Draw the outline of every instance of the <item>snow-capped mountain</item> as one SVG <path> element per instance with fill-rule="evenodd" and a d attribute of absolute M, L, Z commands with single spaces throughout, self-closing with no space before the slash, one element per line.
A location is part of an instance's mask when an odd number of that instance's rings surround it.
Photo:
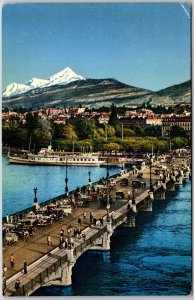
<path fill-rule="evenodd" d="M 6 87 L 5 91 L 3 93 L 3 97 L 9 97 L 14 96 L 25 93 L 26 92 L 30 90 L 31 88 L 28 86 L 24 84 L 18 84 L 14 82 L 15 83 L 12 83 Z"/>
<path fill-rule="evenodd" d="M 32 78 L 32 79 L 25 83 L 25 85 L 30 87 L 31 89 L 35 89 L 40 87 L 49 83 L 49 80 L 34 78 Z"/>
<path fill-rule="evenodd" d="M 46 79 L 43 79 L 33 78 L 24 84 L 20 84 L 14 83 L 8 85 L 3 93 L 3 98 L 7 98 L 19 95 L 28 92 L 33 92 L 33 90 L 38 89 L 49 87 L 55 85 L 65 85 L 72 82 L 80 80 L 87 80 L 83 77 L 84 76 L 78 75 L 68 67 Z"/>
<path fill-rule="evenodd" d="M 60 84 L 67 84 L 74 81 L 81 80 L 85 80 L 85 78 L 80 75 L 78 75 L 68 67 L 63 70 L 48 78 L 49 83 L 43 86 L 50 86 Z"/>

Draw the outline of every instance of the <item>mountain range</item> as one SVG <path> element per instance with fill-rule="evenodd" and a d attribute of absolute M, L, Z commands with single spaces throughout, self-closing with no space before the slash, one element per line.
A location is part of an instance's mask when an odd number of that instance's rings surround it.
<path fill-rule="evenodd" d="M 152 91 L 128 85 L 111 78 L 105 79 L 87 79 L 80 75 L 78 75 L 68 67 L 46 79 L 33 78 L 24 84 L 13 83 L 7 86 L 3 94 L 2 106 L 13 109 L 19 107 L 28 108 L 49 107 L 54 106 L 58 107 L 84 105 L 95 107 L 108 106 L 114 103 L 118 106 L 138 106 L 144 103 L 149 103 L 155 106 L 158 105 L 167 105 L 186 103 L 191 103 L 191 81 L 189 80 L 183 83 L 166 88 L 157 92 Z"/>

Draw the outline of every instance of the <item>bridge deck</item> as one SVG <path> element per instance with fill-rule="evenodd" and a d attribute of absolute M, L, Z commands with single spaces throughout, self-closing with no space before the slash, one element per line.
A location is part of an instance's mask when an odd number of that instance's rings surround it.
<path fill-rule="evenodd" d="M 17 278 L 19 278 L 22 286 L 38 276 L 46 270 L 46 272 L 50 272 L 54 265 L 61 258 L 66 259 L 67 250 L 58 248 L 59 242 L 60 230 L 64 229 L 65 233 L 68 226 L 71 224 L 73 228 L 79 228 L 77 221 L 79 217 L 83 218 L 83 212 L 86 211 L 88 216 L 89 215 L 90 210 L 97 219 L 106 215 L 106 209 L 99 208 L 99 203 L 95 202 L 88 207 L 82 208 L 80 207 L 73 211 L 72 215 L 70 215 L 44 228 L 38 228 L 36 231 L 36 235 L 29 238 L 26 242 L 19 240 L 17 244 L 9 246 L 5 246 L 3 250 L 3 262 L 7 267 L 6 277 L 7 291 L 7 295 L 12 294 L 14 290 L 14 285 Z M 116 219 L 126 212 L 127 204 L 127 194 L 130 189 L 132 193 L 131 182 L 136 179 L 136 175 L 128 174 L 123 175 L 130 179 L 129 186 L 123 187 L 120 186 L 121 177 L 117 180 L 116 191 L 122 190 L 125 194 L 125 200 L 117 200 L 115 209 L 114 218 Z M 88 227 L 89 223 L 89 218 L 87 217 L 86 222 L 81 224 L 82 233 L 86 233 L 86 242 L 90 240 L 102 227 L 99 226 L 95 227 Z M 138 194 L 136 194 L 136 203 L 139 203 L 148 196 L 148 188 L 140 188 Z M 143 169 L 144 175 L 143 180 L 147 182 L 147 187 L 149 183 L 149 168 Z M 11 269 L 9 260 L 11 253 L 14 253 L 15 259 L 15 264 L 14 269 Z M 22 274 L 23 264 L 23 259 L 26 259 L 28 266 L 28 274 Z M 46 242 L 46 235 L 51 234 L 53 243 L 52 247 L 49 247 Z M 81 246 L 85 242 L 82 240 L 74 239 L 74 248 Z M 158 180 L 159 176 L 155 175 L 153 167 L 152 172 L 152 180 Z M 174 164 L 178 165 L 181 161 L 177 159 Z M 115 190 L 111 191 L 112 196 L 115 194 Z M 36 282 L 40 282 L 40 278 L 38 278 Z"/>

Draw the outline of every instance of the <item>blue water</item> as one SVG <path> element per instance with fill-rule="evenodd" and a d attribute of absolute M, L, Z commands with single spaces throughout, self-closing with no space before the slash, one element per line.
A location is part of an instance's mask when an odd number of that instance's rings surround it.
<path fill-rule="evenodd" d="M 158 296 L 163 295 L 188 295 L 191 291 L 191 267 L 192 267 L 191 254 L 191 182 L 187 182 L 183 186 L 177 187 L 175 192 L 168 192 L 166 201 L 154 201 L 153 212 L 145 212 L 139 213 L 137 217 L 136 228 L 119 227 L 114 233 L 111 240 L 111 250 L 106 252 L 94 251 L 88 251 L 81 256 L 76 263 L 73 269 L 73 282 L 71 287 L 47 287 L 37 290 L 33 295 L 67 296 L 71 295 L 90 296 L 110 295 L 114 296 L 141 295 L 153 295 Z"/>
<path fill-rule="evenodd" d="M 137 215 L 135 228 L 119 227 L 114 233 L 111 239 L 111 250 L 106 252 L 94 251 L 88 251 L 81 256 L 76 263 L 73 269 L 73 284 L 69 287 L 47 287 L 37 290 L 34 295 L 64 296 L 73 295 L 89 296 L 100 295 L 109 295 L 118 296 L 126 295 L 188 295 L 191 290 L 191 266 L 192 266 L 191 255 L 191 182 L 187 181 L 181 186 L 177 186 L 175 192 L 168 192 L 164 201 L 154 201 L 153 206 L 153 212 L 142 212 Z M 53 167 L 9 165 L 4 157 L 3 159 L 3 214 L 10 213 L 27 207 L 33 203 L 33 188 L 38 187 L 38 200 L 43 201 L 63 193 L 65 184 L 65 169 L 62 167 Z M 88 182 L 88 171 L 92 172 L 91 176 L 92 182 L 106 175 L 106 169 L 97 167 L 73 167 L 68 168 L 69 188 L 73 189 Z M 111 169 L 110 174 L 118 172 L 118 169 Z"/>
<path fill-rule="evenodd" d="M 65 167 L 55 166 L 39 166 L 21 165 L 9 164 L 7 157 L 2 157 L 2 185 L 3 207 L 3 216 L 4 216 L 29 207 L 33 205 L 34 197 L 34 188 L 37 187 L 38 189 L 37 197 L 40 203 L 57 196 L 63 194 L 65 190 Z M 91 171 L 91 180 L 94 182 L 105 176 L 106 178 L 106 168 L 96 167 L 90 167 L 70 166 L 68 169 L 68 187 L 70 191 L 87 184 L 89 179 L 88 172 Z M 111 167 L 108 174 L 112 175 L 118 173 L 120 169 L 116 167 Z"/>

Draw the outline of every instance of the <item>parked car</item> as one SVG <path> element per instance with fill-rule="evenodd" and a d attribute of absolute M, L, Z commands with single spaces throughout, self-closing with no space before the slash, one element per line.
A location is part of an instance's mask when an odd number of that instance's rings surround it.
<path fill-rule="evenodd" d="M 121 186 L 125 186 L 128 185 L 129 182 L 127 178 L 123 178 L 121 181 Z"/>
<path fill-rule="evenodd" d="M 124 199 L 124 193 L 120 191 L 118 191 L 117 193 L 116 191 L 115 198 L 118 199 Z"/>
<path fill-rule="evenodd" d="M 143 173 L 139 172 L 137 176 L 137 178 L 143 178 Z"/>
<path fill-rule="evenodd" d="M 56 221 L 62 218 L 63 216 L 63 210 L 59 208 L 57 210 L 57 208 L 53 210 L 52 211 L 51 215 L 50 215 L 53 220 L 54 218 L 54 221 Z"/>
<path fill-rule="evenodd" d="M 140 181 L 136 180 L 137 181 L 132 181 L 132 187 L 135 188 L 140 188 L 142 184 Z"/>
<path fill-rule="evenodd" d="M 40 217 L 38 221 L 37 226 L 44 226 L 52 224 L 52 220 L 51 217 L 47 216 L 43 216 L 41 217 Z"/>
<path fill-rule="evenodd" d="M 160 175 L 160 170 L 155 170 L 155 174 L 158 175 Z"/>

